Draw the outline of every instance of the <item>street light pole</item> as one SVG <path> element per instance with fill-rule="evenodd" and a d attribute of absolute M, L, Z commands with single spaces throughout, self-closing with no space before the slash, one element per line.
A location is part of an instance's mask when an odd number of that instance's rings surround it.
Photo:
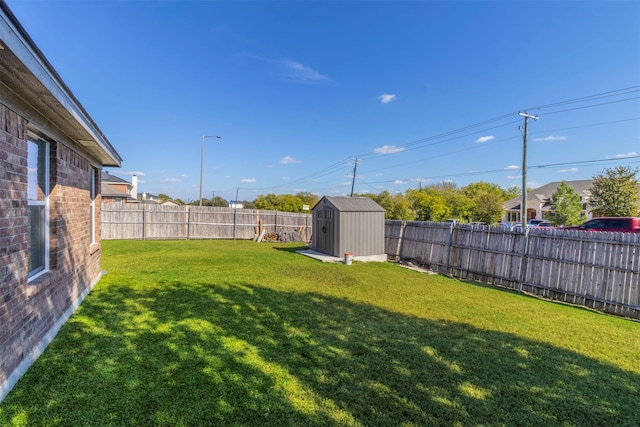
<path fill-rule="evenodd" d="M 202 147 L 201 158 L 200 179 L 200 187 L 199 202 L 199 206 L 202 206 L 202 194 L 203 176 L 204 154 L 204 141 L 206 138 L 210 138 L 214 137 L 220 139 L 221 137 L 222 136 L 212 135 L 203 135 L 202 138 Z"/>

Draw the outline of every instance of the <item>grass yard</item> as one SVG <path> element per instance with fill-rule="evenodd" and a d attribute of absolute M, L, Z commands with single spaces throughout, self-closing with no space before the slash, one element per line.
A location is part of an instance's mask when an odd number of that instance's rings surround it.
<path fill-rule="evenodd" d="M 103 250 L 104 277 L 42 355 L 0 406 L 0 425 L 143 426 L 325 426 L 329 425 L 396 426 L 640 426 L 640 323 L 483 286 L 407 270 L 389 263 L 324 264 L 294 253 L 300 244 L 272 244 L 243 241 L 104 241 Z"/>

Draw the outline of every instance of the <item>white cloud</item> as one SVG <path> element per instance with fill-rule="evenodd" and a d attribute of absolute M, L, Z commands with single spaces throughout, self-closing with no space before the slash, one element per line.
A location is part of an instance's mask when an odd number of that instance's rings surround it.
<path fill-rule="evenodd" d="M 376 173 L 375 175 L 376 177 L 383 176 L 383 174 L 381 173 Z"/>
<path fill-rule="evenodd" d="M 535 138 L 531 140 L 533 141 L 560 141 L 568 139 L 564 136 L 551 135 L 543 138 Z"/>
<path fill-rule="evenodd" d="M 507 167 L 506 166 L 505 170 L 520 170 L 521 168 L 521 166 L 513 165 L 511 165 Z"/>
<path fill-rule="evenodd" d="M 410 181 L 413 182 L 419 182 L 424 183 L 422 182 L 427 182 L 427 179 L 426 179 L 419 177 L 417 178 L 411 178 Z"/>
<path fill-rule="evenodd" d="M 291 178 L 287 176 L 284 176 L 280 178 L 283 180 L 288 180 Z"/>
<path fill-rule="evenodd" d="M 493 140 L 495 137 L 491 135 L 489 136 L 483 136 L 479 138 L 474 142 L 478 143 L 484 143 Z"/>
<path fill-rule="evenodd" d="M 522 177 L 522 175 L 511 175 L 506 177 L 510 180 L 515 179 L 521 179 Z"/>
<path fill-rule="evenodd" d="M 163 180 L 163 182 L 168 183 L 176 183 L 181 182 L 181 179 L 177 178 L 167 178 Z"/>
<path fill-rule="evenodd" d="M 636 157 L 638 154 L 635 152 L 628 152 L 630 153 L 622 154 L 618 154 L 613 156 L 607 157 L 609 158 L 613 158 L 620 159 L 625 158 Z"/>
<path fill-rule="evenodd" d="M 244 178 L 246 179 L 241 179 L 240 182 L 245 183 L 253 183 L 257 182 L 257 180 L 253 178 Z"/>
<path fill-rule="evenodd" d="M 578 168 L 574 167 L 572 168 L 559 170 L 561 171 L 558 172 L 563 173 L 573 173 L 578 172 Z"/>
<path fill-rule="evenodd" d="M 284 157 L 279 161 L 280 164 L 284 164 L 301 163 L 301 161 L 296 159 L 289 155 L 288 155 Z"/>
<path fill-rule="evenodd" d="M 301 63 L 290 60 L 284 60 L 283 64 L 286 70 L 287 77 L 291 80 L 301 83 L 308 83 L 331 82 L 330 78 Z"/>
<path fill-rule="evenodd" d="M 383 94 L 378 97 L 379 98 L 382 104 L 386 104 L 396 99 L 396 95 L 394 94 Z"/>
<path fill-rule="evenodd" d="M 401 180 L 394 180 L 393 183 L 394 185 L 398 185 L 405 184 L 408 182 Z"/>
<path fill-rule="evenodd" d="M 403 147 L 399 147 L 394 145 L 388 146 L 390 145 L 384 145 L 384 146 L 374 149 L 374 153 L 381 154 L 392 154 L 404 151 L 406 149 Z"/>
<path fill-rule="evenodd" d="M 132 176 L 134 175 L 139 176 L 145 176 L 145 173 L 141 171 L 132 171 L 128 172 L 124 172 L 123 175 L 127 175 Z"/>
<path fill-rule="evenodd" d="M 186 178 L 189 176 L 186 174 L 181 174 L 180 177 L 182 178 Z"/>
<path fill-rule="evenodd" d="M 275 167 L 271 164 L 269 164 L 265 166 L 267 167 L 265 168 L 271 168 Z"/>

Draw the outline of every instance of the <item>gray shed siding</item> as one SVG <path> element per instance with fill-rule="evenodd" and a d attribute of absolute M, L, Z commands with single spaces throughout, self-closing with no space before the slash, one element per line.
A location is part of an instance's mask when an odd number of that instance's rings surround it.
<path fill-rule="evenodd" d="M 338 257 L 342 257 L 346 253 L 351 253 L 356 257 L 384 254 L 384 233 L 385 229 L 384 220 L 385 210 L 369 198 L 353 197 L 323 197 L 315 206 L 312 213 L 314 232 L 311 248 L 319 252 Z"/>
<path fill-rule="evenodd" d="M 333 256 L 341 256 L 345 253 L 351 253 L 355 256 L 364 256 L 385 254 L 384 241 L 384 212 L 341 212 L 338 219 L 337 226 L 338 233 L 337 244 L 337 253 Z"/>

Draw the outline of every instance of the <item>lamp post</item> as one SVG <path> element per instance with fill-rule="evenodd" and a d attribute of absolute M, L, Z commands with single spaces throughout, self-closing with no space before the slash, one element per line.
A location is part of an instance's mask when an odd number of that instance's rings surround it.
<path fill-rule="evenodd" d="M 214 137 L 220 139 L 221 137 L 222 136 L 212 135 L 203 135 L 202 138 L 202 147 L 201 158 L 200 179 L 200 187 L 199 202 L 199 206 L 202 206 L 202 188 L 203 176 L 204 154 L 204 142 L 206 138 L 212 138 Z"/>

